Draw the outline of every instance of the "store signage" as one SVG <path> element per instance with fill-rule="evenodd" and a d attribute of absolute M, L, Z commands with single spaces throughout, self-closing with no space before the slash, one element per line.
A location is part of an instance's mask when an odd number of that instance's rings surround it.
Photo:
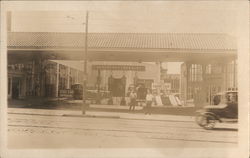
<path fill-rule="evenodd" d="M 73 90 L 67 89 L 62 89 L 64 90 L 59 90 L 59 96 L 62 97 L 71 97 L 73 93 Z"/>
<path fill-rule="evenodd" d="M 97 70 L 116 70 L 131 71 L 145 71 L 145 66 L 138 66 L 122 65 L 94 65 L 93 64 L 92 69 Z"/>

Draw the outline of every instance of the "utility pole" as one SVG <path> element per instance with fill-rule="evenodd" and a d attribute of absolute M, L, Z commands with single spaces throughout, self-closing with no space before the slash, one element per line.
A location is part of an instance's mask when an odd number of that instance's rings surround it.
<path fill-rule="evenodd" d="M 233 73 L 234 71 L 233 76 L 233 87 L 235 91 L 237 86 L 236 83 L 236 74 L 237 76 L 236 71 L 236 60 L 233 60 L 233 70 L 234 68 Z"/>
<path fill-rule="evenodd" d="M 84 56 L 84 75 L 83 79 L 84 77 L 83 86 L 83 99 L 82 110 L 82 114 L 85 115 L 87 106 L 87 101 L 86 103 L 87 97 L 87 80 L 88 76 L 87 71 L 88 53 L 88 10 L 86 13 L 85 31 L 85 50 L 83 54 Z"/>

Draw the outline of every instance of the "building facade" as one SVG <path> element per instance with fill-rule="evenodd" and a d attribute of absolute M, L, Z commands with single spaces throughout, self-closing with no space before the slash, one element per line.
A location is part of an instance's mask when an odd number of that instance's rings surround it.
<path fill-rule="evenodd" d="M 77 84 L 82 84 L 84 77 L 82 69 L 83 69 L 83 61 L 50 60 L 45 60 L 41 62 L 35 60 L 30 62 L 22 64 L 17 64 L 9 65 L 8 70 L 8 94 L 9 98 L 16 99 L 24 98 L 29 96 L 50 97 L 63 97 L 72 90 L 72 85 Z M 125 97 L 128 92 L 130 87 L 135 87 L 140 84 L 147 88 L 151 89 L 153 84 L 160 84 L 160 65 L 157 63 L 145 63 L 123 62 L 89 62 L 87 72 L 88 73 L 87 84 L 88 89 L 110 91 L 113 97 Z"/>
<path fill-rule="evenodd" d="M 180 74 L 167 74 L 165 78 L 164 77 L 164 82 L 165 84 L 169 84 L 170 87 L 169 90 L 170 93 L 180 93 Z"/>
<path fill-rule="evenodd" d="M 234 60 L 233 61 L 225 62 L 216 62 L 208 64 L 193 64 L 183 63 L 181 66 L 181 99 L 186 101 L 187 102 L 192 102 L 196 105 L 201 106 L 205 104 L 213 104 L 213 96 L 217 93 L 230 90 L 237 90 L 237 62 L 238 61 Z"/>
<path fill-rule="evenodd" d="M 88 84 L 89 88 L 102 89 L 112 91 L 113 95 L 124 96 L 127 92 L 130 85 L 142 84 L 146 87 L 159 87 L 161 81 L 160 76 L 160 62 L 184 62 L 181 68 L 180 87 L 181 98 L 186 102 L 194 100 L 198 106 L 212 101 L 211 97 L 214 93 L 232 88 L 237 88 L 237 50 L 235 38 L 225 34 L 165 33 L 89 33 L 88 50 Z M 58 97 L 69 90 L 72 84 L 81 83 L 85 76 L 81 72 L 83 69 L 83 64 L 78 65 L 68 61 L 79 60 L 84 60 L 86 57 L 84 52 L 85 40 L 83 33 L 66 33 L 44 32 L 8 32 L 8 93 L 9 98 L 21 98 L 29 96 L 37 96 Z M 148 62 L 155 63 L 148 66 L 142 64 Z"/>

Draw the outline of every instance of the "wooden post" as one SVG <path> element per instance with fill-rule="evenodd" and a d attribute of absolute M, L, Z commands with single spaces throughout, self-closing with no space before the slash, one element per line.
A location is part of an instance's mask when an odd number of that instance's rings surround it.
<path fill-rule="evenodd" d="M 98 94 L 100 92 L 100 88 L 101 80 L 101 70 L 99 68 L 98 70 L 97 83 L 98 88 L 97 86 L 98 89 Z"/>
<path fill-rule="evenodd" d="M 233 88 L 236 88 L 237 87 L 236 82 L 236 74 L 237 76 L 236 71 L 236 60 L 233 60 L 233 70 L 234 68 L 233 73 Z"/>
<path fill-rule="evenodd" d="M 32 92 L 31 90 L 31 95 L 34 96 L 35 94 L 35 62 L 33 58 L 32 63 L 32 72 L 31 85 L 32 89 L 31 87 Z"/>
<path fill-rule="evenodd" d="M 199 98 L 201 106 L 202 105 L 204 105 L 206 101 L 206 96 L 207 98 L 206 93 L 206 83 L 205 79 L 206 77 L 206 73 L 205 68 L 206 70 L 206 65 L 204 64 L 200 65 L 202 66 L 202 77 L 201 88 L 201 92 L 200 97 L 202 98 Z"/>
<path fill-rule="evenodd" d="M 226 61 L 225 66 L 225 89 L 223 90 L 227 91 L 228 89 L 228 63 Z"/>
<path fill-rule="evenodd" d="M 59 65 L 60 64 L 56 63 L 56 84 L 55 97 L 58 97 L 59 91 Z"/>
<path fill-rule="evenodd" d="M 227 81 L 226 74 L 226 65 L 224 61 L 223 60 L 222 67 L 222 73 L 223 71 L 222 76 L 222 86 L 221 91 L 225 91 L 226 89 L 226 79 Z"/>
<path fill-rule="evenodd" d="M 184 102 L 185 106 L 187 105 L 188 95 L 189 80 L 189 77 L 190 73 L 189 75 L 190 64 L 188 63 L 186 63 L 186 80 L 185 93 L 184 98 L 185 96 L 185 102 L 184 100 L 185 104 Z"/>
<path fill-rule="evenodd" d="M 67 89 L 70 89 L 70 67 L 67 67 Z"/>

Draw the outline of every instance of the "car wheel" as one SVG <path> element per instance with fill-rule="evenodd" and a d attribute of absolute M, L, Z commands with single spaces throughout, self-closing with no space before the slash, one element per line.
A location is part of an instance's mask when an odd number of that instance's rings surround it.
<path fill-rule="evenodd" d="M 196 120 L 197 124 L 205 129 L 209 130 L 213 129 L 216 123 L 216 118 L 214 116 L 210 115 L 198 115 L 197 117 L 196 115 Z"/>

